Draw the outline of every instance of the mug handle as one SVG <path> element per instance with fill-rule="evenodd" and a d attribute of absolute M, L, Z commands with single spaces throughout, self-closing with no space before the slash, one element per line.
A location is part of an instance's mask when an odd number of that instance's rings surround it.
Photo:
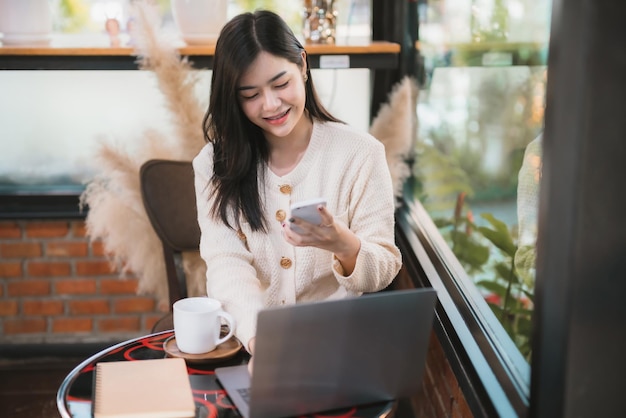
<path fill-rule="evenodd" d="M 226 321 L 229 328 L 229 332 L 223 337 L 218 339 L 215 344 L 217 346 L 225 342 L 233 336 L 234 332 L 235 325 L 235 321 L 233 317 L 228 313 L 224 311 L 219 311 L 217 316 L 222 318 Z"/>

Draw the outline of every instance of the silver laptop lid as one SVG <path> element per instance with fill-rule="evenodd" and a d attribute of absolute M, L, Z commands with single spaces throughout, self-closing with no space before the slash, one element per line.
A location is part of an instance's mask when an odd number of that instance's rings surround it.
<path fill-rule="evenodd" d="M 386 400 L 413 395 L 420 389 L 432 323 L 436 294 L 433 288 L 382 292 L 348 299 L 302 304 L 264 310 L 258 314 L 254 369 L 251 385 L 250 417 L 273 417 L 297 415 Z"/>

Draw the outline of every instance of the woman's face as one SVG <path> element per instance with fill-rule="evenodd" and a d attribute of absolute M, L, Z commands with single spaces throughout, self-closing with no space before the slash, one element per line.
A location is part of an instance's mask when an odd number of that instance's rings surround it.
<path fill-rule="evenodd" d="M 299 124 L 307 119 L 302 117 L 304 112 L 306 95 L 303 76 L 306 70 L 283 58 L 272 55 L 266 52 L 261 52 L 240 79 L 238 87 L 238 95 L 241 108 L 248 119 L 263 130 L 268 141 L 288 138 Z"/>

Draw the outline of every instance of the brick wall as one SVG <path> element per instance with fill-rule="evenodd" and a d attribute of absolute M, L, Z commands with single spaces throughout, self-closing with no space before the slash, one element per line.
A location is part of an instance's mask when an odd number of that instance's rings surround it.
<path fill-rule="evenodd" d="M 422 391 L 412 399 L 412 408 L 416 417 L 433 418 L 469 418 L 473 416 L 445 354 L 434 331 L 431 335 L 423 381 Z"/>
<path fill-rule="evenodd" d="M 409 400 L 412 416 L 423 418 L 471 418 L 473 415 L 442 347 L 437 336 L 434 331 L 431 333 L 421 391 Z M 415 288 L 413 282 L 406 269 L 402 268 L 393 285 L 393 289 L 410 289 Z"/>
<path fill-rule="evenodd" d="M 135 277 L 120 278 L 118 272 L 112 270 L 99 242 L 90 243 L 85 235 L 85 226 L 82 220 L 26 221 L 0 221 L 0 344 L 24 343 L 117 341 L 145 334 L 164 313 L 158 310 L 155 298 L 136 295 L 137 281 Z"/>

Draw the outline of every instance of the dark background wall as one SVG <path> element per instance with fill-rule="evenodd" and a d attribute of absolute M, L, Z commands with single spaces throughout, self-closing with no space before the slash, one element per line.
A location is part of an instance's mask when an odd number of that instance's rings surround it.
<path fill-rule="evenodd" d="M 554 0 L 549 57 L 542 186 L 540 204 L 535 318 L 530 411 L 532 417 L 608 417 L 623 415 L 623 399 L 626 341 L 626 188 L 626 26 L 623 22 L 626 6 L 617 1 Z"/>

